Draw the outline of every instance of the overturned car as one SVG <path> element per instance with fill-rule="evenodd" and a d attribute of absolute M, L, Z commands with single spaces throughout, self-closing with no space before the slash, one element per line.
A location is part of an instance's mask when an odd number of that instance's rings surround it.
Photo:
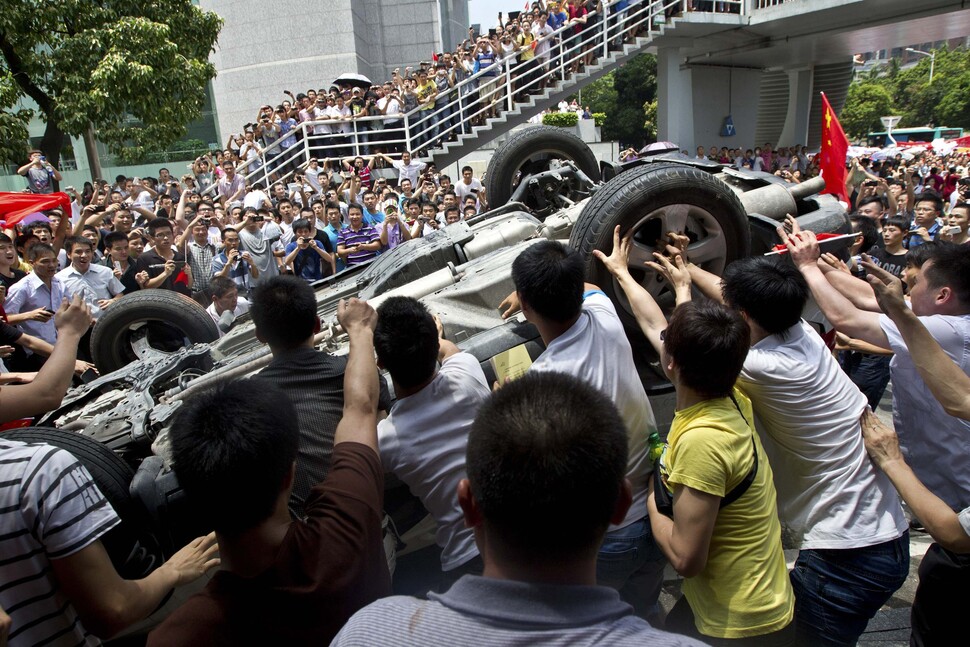
<path fill-rule="evenodd" d="M 347 351 L 347 342 L 334 317 L 339 299 L 357 296 L 376 306 L 389 296 L 404 295 L 419 299 L 441 318 L 445 336 L 478 358 L 488 378 L 495 378 L 490 358 L 523 344 L 533 359 L 543 351 L 537 329 L 520 318 L 503 321 L 497 306 L 512 291 L 511 264 L 521 251 L 542 238 L 565 241 L 585 256 L 589 281 L 598 284 L 615 302 L 633 345 L 640 377 L 649 395 L 670 390 L 653 352 L 642 337 L 623 293 L 592 255 L 594 249 L 610 252 L 614 226 L 634 232 L 630 271 L 663 305 L 673 307 L 673 297 L 660 277 L 642 265 L 670 231 L 684 232 L 690 239 L 690 260 L 718 275 L 735 258 L 768 252 L 776 240 L 775 229 L 786 214 L 795 215 L 804 230 L 844 233 L 850 231 L 845 210 L 832 195 L 818 195 L 820 179 L 793 186 L 774 176 L 689 160 L 673 152 L 625 164 L 599 163 L 584 143 L 560 129 L 538 126 L 515 133 L 493 156 L 485 180 L 491 202 L 502 206 L 391 250 L 367 266 L 349 270 L 315 284 L 322 329 L 315 340 L 319 348 L 337 354 Z M 12 438 L 48 442 L 68 449 L 84 462 L 124 522 L 105 539 L 110 554 L 123 577 L 142 577 L 190 539 L 206 529 L 203 520 L 194 519 L 185 511 L 176 479 L 165 461 L 167 432 L 183 400 L 220 382 L 254 374 L 271 360 L 270 350 L 256 339 L 252 322 L 242 316 L 223 337 L 199 305 L 174 293 L 147 290 L 122 300 L 101 318 L 92 336 L 92 350 L 103 376 L 69 392 L 59 408 L 36 421 L 37 426 L 11 433 Z M 414 509 L 394 518 L 402 530 L 413 522 Z"/>

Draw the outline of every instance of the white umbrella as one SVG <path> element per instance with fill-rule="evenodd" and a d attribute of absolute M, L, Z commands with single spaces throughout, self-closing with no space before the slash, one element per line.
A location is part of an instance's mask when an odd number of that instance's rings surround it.
<path fill-rule="evenodd" d="M 354 73 L 345 73 L 340 76 L 334 81 L 334 85 L 348 85 L 354 87 L 359 87 L 363 89 L 369 88 L 373 84 L 370 79 L 363 75 Z"/>

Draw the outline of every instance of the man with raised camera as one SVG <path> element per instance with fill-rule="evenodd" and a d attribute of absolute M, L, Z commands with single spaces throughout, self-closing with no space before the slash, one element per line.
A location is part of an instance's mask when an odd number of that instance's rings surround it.
<path fill-rule="evenodd" d="M 293 227 L 295 239 L 286 245 L 283 266 L 292 268 L 293 274 L 309 282 L 313 282 L 336 273 L 335 258 L 329 246 L 329 238 L 323 237 L 324 242 L 311 236 L 313 228 L 309 220 L 301 218 L 293 223 Z"/>
<path fill-rule="evenodd" d="M 157 218 L 148 223 L 147 230 L 153 241 L 153 248 L 142 253 L 138 258 L 135 268 L 136 273 L 147 272 L 149 278 L 144 284 L 143 288 L 157 288 L 171 290 L 190 296 L 193 283 L 191 267 L 187 266 L 184 254 L 174 246 L 174 234 L 171 222 L 165 218 Z"/>
<path fill-rule="evenodd" d="M 273 222 L 267 222 L 265 216 L 253 208 L 246 208 L 243 213 L 243 219 L 238 233 L 240 241 L 240 250 L 249 253 L 258 271 L 258 276 L 251 279 L 254 286 L 271 277 L 279 274 L 279 269 L 275 253 L 275 247 L 282 235 L 282 230 Z"/>

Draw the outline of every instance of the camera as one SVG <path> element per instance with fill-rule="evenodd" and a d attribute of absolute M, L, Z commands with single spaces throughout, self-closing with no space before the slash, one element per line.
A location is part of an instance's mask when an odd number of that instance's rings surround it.
<path fill-rule="evenodd" d="M 201 219 L 201 224 L 207 227 L 209 227 L 211 222 L 211 220 L 207 218 Z"/>
<path fill-rule="evenodd" d="M 305 237 L 301 237 L 298 239 L 298 243 L 301 245 L 305 244 L 307 242 Z"/>
<path fill-rule="evenodd" d="M 864 181 L 864 186 L 875 186 L 878 184 L 876 180 L 873 180 L 869 179 Z"/>
<path fill-rule="evenodd" d="M 252 218 L 253 222 L 263 222 L 266 218 L 262 215 L 254 215 Z"/>

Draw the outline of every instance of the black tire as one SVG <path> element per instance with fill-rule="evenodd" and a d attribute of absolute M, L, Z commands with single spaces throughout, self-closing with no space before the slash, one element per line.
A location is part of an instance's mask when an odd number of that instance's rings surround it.
<path fill-rule="evenodd" d="M 497 208 L 507 203 L 515 190 L 518 178 L 527 174 L 548 170 L 549 162 L 554 159 L 571 160 L 594 182 L 600 179 L 599 164 L 589 147 L 577 136 L 561 128 L 536 124 L 515 133 L 495 151 L 489 163 L 484 185 L 489 208 Z"/>
<path fill-rule="evenodd" d="M 101 539 L 118 573 L 126 579 L 138 579 L 145 576 L 161 564 L 164 559 L 160 548 L 144 514 L 128 492 L 135 471 L 115 453 L 97 441 L 80 433 L 47 427 L 28 427 L 3 433 L 5 439 L 34 443 L 45 443 L 68 451 L 88 470 L 97 486 L 121 519 L 121 523 L 104 535 Z"/>
<path fill-rule="evenodd" d="M 156 349 L 171 352 L 190 343 L 212 342 L 219 338 L 218 327 L 203 307 L 188 297 L 172 291 L 157 289 L 140 290 L 120 300 L 105 311 L 94 327 L 91 338 L 91 351 L 94 362 L 103 375 L 116 370 L 140 358 L 135 346 L 146 345 Z"/>
<path fill-rule="evenodd" d="M 750 253 L 750 230 L 745 210 L 736 194 L 725 184 L 706 171 L 689 166 L 662 162 L 638 167 L 623 173 L 601 187 L 585 206 L 571 234 L 570 244 L 585 257 L 588 281 L 601 287 L 614 303 L 635 348 L 646 352 L 652 363 L 656 358 L 639 329 L 628 301 L 619 285 L 592 253 L 596 249 L 608 255 L 612 252 L 614 227 L 620 225 L 621 237 L 636 227 L 630 272 L 664 306 L 672 307 L 673 300 L 668 287 L 657 274 L 641 265 L 644 260 L 653 260 L 651 254 L 669 229 L 686 230 L 692 241 L 689 252 L 696 252 L 690 259 L 705 269 L 720 274 L 729 263 Z"/>

